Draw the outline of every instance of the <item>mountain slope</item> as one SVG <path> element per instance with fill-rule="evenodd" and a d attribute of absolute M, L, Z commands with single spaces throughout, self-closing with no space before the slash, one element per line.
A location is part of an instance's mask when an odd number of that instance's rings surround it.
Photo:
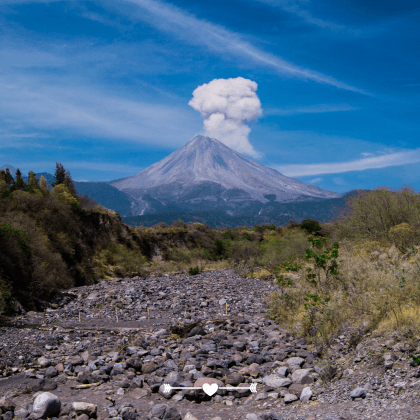
<path fill-rule="evenodd" d="M 167 157 L 134 176 L 112 183 L 113 186 L 138 198 L 147 192 L 156 191 L 157 187 L 172 186 L 166 192 L 177 198 L 195 186 L 200 186 L 203 182 L 218 184 L 226 191 L 221 192 L 221 198 L 225 201 L 231 198 L 228 192 L 232 190 L 233 195 L 242 194 L 244 199 L 250 199 L 267 202 L 265 195 L 276 195 L 274 201 L 287 202 L 317 198 L 330 198 L 339 197 L 341 194 L 323 190 L 313 185 L 307 185 L 297 180 L 285 176 L 275 170 L 264 166 L 252 160 L 229 148 L 217 140 L 202 136 L 196 136 L 185 145 Z"/>

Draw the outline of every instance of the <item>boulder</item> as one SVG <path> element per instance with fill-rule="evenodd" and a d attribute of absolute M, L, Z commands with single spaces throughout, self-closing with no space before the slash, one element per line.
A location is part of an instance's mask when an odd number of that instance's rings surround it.
<path fill-rule="evenodd" d="M 97 414 L 97 407 L 96 405 L 92 403 L 82 402 L 73 402 L 72 404 L 72 408 L 78 415 L 82 414 L 86 414 L 91 418 L 96 418 Z"/>
<path fill-rule="evenodd" d="M 43 419 L 55 417 L 58 417 L 61 409 L 61 404 L 60 400 L 57 396 L 49 392 L 45 392 L 38 395 L 35 399 L 33 406 L 33 411 L 35 418 L 39 419 Z"/>
<path fill-rule="evenodd" d="M 310 384 L 314 382 L 313 377 L 311 374 L 313 371 L 313 369 L 298 369 L 293 372 L 293 373 L 291 377 L 293 382 L 299 384 Z"/>

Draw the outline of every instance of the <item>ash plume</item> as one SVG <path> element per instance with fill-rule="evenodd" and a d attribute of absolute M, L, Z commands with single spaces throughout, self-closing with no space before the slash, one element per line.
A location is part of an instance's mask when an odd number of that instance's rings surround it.
<path fill-rule="evenodd" d="M 204 126 L 206 135 L 217 139 L 228 146 L 240 152 L 256 157 L 258 154 L 253 148 L 248 139 L 251 129 L 249 125 L 262 115 L 261 103 L 256 93 L 258 85 L 254 81 L 240 77 L 236 78 L 222 79 L 215 79 L 196 88 L 193 93 L 193 99 L 190 100 L 189 105 L 203 115 L 204 119 Z"/>

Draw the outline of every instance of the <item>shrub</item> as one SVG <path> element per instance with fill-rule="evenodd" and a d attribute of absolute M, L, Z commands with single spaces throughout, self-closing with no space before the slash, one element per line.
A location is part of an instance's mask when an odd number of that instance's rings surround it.
<path fill-rule="evenodd" d="M 190 276 L 197 275 L 200 273 L 200 270 L 198 266 L 194 267 L 191 267 L 188 272 Z"/>
<path fill-rule="evenodd" d="M 300 224 L 301 229 L 306 230 L 307 234 L 314 235 L 318 234 L 318 233 L 322 228 L 319 222 L 313 219 L 304 219 Z"/>
<path fill-rule="evenodd" d="M 375 190 L 367 192 L 362 192 L 358 195 L 348 200 L 349 211 L 342 217 L 340 225 L 341 229 L 341 233 L 343 237 L 370 237 L 376 240 L 386 238 L 391 229 L 395 226 L 406 223 L 412 226 L 418 240 L 420 232 L 420 196 L 409 188 L 405 188 L 395 191 L 385 188 L 380 188 Z"/>

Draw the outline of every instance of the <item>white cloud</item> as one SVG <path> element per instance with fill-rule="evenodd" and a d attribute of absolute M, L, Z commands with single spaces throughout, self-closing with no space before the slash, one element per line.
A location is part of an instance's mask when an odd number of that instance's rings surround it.
<path fill-rule="evenodd" d="M 155 0 L 123 0 L 127 3 L 133 4 L 142 9 L 137 13 L 132 9 L 124 11 L 131 17 L 143 20 L 165 32 L 174 33 L 187 42 L 206 46 L 209 50 L 219 53 L 233 55 L 260 65 L 272 68 L 284 75 L 303 80 L 311 80 L 318 83 L 334 86 L 338 88 L 364 94 L 368 94 L 360 89 L 347 84 L 327 75 L 299 66 L 273 54 L 264 51 L 243 40 L 239 34 L 228 30 L 223 27 L 195 17 L 172 5 Z M 108 6 L 115 7 L 115 3 L 107 1 Z"/>
<path fill-rule="evenodd" d="M 257 83 L 248 79 L 239 78 L 221 79 L 215 79 L 207 84 L 204 84 L 195 89 L 193 93 L 193 98 L 188 104 L 204 116 L 204 126 L 206 130 L 206 135 L 217 139 L 233 149 L 255 157 L 260 156 L 255 151 L 249 142 L 248 137 L 250 130 L 249 123 L 255 120 L 262 115 L 261 103 L 256 93 L 257 87 Z"/>
<path fill-rule="evenodd" d="M 323 174 L 331 174 L 382 168 L 393 166 L 398 166 L 420 162 L 420 148 L 418 149 L 387 154 L 371 157 L 367 157 L 357 160 L 334 163 L 325 163 L 301 165 L 283 165 L 277 166 L 274 168 L 287 176 L 293 177 L 302 176 L 311 176 Z"/>
<path fill-rule="evenodd" d="M 316 184 L 322 181 L 324 179 L 320 177 L 318 177 L 313 179 L 307 182 L 311 184 Z"/>
<path fill-rule="evenodd" d="M 19 130 L 48 129 L 72 129 L 82 135 L 125 140 L 165 145 L 183 144 L 197 132 L 198 126 L 191 125 L 192 112 L 178 107 L 124 99 L 117 96 L 96 91 L 90 87 L 76 84 L 63 87 L 46 85 L 36 78 L 10 78 L 0 77 L 0 116 L 10 127 L 17 126 Z"/>

